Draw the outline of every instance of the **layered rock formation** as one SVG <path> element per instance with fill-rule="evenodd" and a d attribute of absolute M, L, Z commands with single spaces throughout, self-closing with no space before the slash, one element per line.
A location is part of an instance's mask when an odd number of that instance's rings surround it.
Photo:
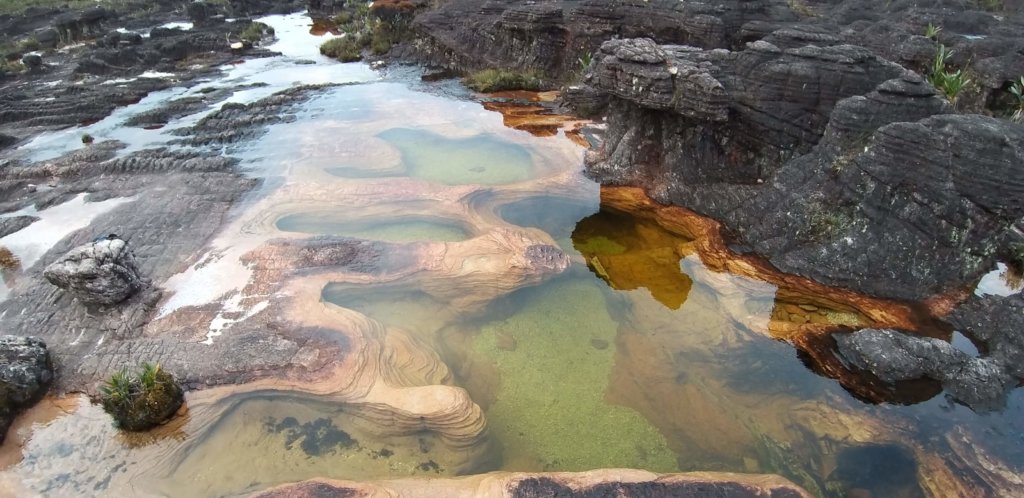
<path fill-rule="evenodd" d="M 810 498 L 810 494 L 779 476 L 718 473 L 699 473 L 659 475 L 637 470 L 612 469 L 575 473 L 553 473 L 537 474 L 515 473 L 495 473 L 444 481 L 399 480 L 374 483 L 359 483 L 324 480 L 315 480 L 281 486 L 253 495 L 260 498 L 365 497 L 391 497 L 400 496 L 408 498 L 440 496 L 459 497 L 484 496 L 514 498 L 536 498 L 552 496 L 575 498 L 610 496 L 629 498 L 661 496 L 723 496 L 733 498 Z"/>

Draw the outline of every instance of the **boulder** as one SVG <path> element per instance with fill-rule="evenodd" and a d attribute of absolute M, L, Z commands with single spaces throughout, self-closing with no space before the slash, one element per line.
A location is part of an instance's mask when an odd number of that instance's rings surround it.
<path fill-rule="evenodd" d="M 46 391 L 53 379 L 53 369 L 49 353 L 43 341 L 35 337 L 4 336 L 0 338 L 0 443 L 2 443 L 10 424 L 17 415 L 40 399 Z"/>
<path fill-rule="evenodd" d="M 121 302 L 133 294 L 143 286 L 143 281 L 136 264 L 134 256 L 126 241 L 112 234 L 104 238 L 75 248 L 45 269 L 44 276 L 49 282 L 65 290 L 84 303 L 110 305 Z"/>
<path fill-rule="evenodd" d="M 21 62 L 30 70 L 36 70 L 42 67 L 43 63 L 42 58 L 39 54 L 31 53 L 22 56 Z"/>
<path fill-rule="evenodd" d="M 950 396 L 978 412 L 985 412 L 999 410 L 1005 407 L 1007 394 L 1016 384 L 1016 380 L 1000 362 L 991 358 L 974 357 L 947 342 L 934 338 L 913 336 L 892 330 L 866 329 L 849 334 L 834 335 L 840 356 L 854 366 L 866 370 L 888 383 L 927 378 L 939 381 Z"/>

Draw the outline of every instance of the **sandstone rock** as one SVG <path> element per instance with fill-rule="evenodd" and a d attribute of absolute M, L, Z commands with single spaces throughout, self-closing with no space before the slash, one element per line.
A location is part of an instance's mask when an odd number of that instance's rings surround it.
<path fill-rule="evenodd" d="M 53 369 L 49 353 L 43 341 L 35 337 L 4 336 L 0 338 L 0 443 L 2 443 L 8 428 L 14 417 L 41 398 L 49 386 L 53 378 Z"/>
<path fill-rule="evenodd" d="M 361 496 L 384 497 L 400 496 L 410 498 L 442 496 L 461 497 L 482 496 L 512 498 L 529 498 L 552 497 L 577 498 L 613 496 L 624 498 L 686 496 L 720 496 L 732 498 L 762 497 L 783 498 L 810 498 L 806 491 L 785 479 L 775 475 L 763 475 L 699 472 L 661 475 L 639 470 L 613 469 L 601 469 L 584 472 L 530 473 L 497 472 L 454 479 L 433 479 L 428 484 L 425 480 L 410 479 L 364 483 L 319 479 L 284 485 L 253 495 L 260 498 L 292 498 Z"/>
<path fill-rule="evenodd" d="M 132 252 L 127 242 L 112 234 L 105 238 L 76 248 L 46 268 L 44 275 L 49 282 L 67 291 L 84 303 L 112 305 L 121 302 L 133 294 L 144 285 Z"/>

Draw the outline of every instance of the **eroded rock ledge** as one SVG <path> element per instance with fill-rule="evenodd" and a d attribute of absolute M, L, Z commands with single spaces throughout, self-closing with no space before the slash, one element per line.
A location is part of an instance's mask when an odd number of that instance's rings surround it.
<path fill-rule="evenodd" d="M 606 42 L 584 82 L 610 98 L 608 136 L 602 148 L 588 155 L 588 170 L 603 183 L 640 185 L 659 201 L 685 206 L 722 221 L 739 239 L 783 270 L 874 295 L 918 301 L 957 288 L 991 268 L 1024 211 L 1020 204 L 1024 175 L 1016 166 L 1024 161 L 1024 152 L 1014 145 L 1024 139 L 1024 127 L 1005 120 L 976 115 L 956 115 L 921 77 L 856 46 L 782 48 L 761 40 L 738 52 L 658 45 L 643 39 Z"/>
<path fill-rule="evenodd" d="M 660 475 L 644 471 L 619 469 L 603 469 L 577 473 L 492 473 L 456 479 L 441 479 L 429 481 L 412 479 L 366 483 L 325 480 L 313 480 L 277 487 L 255 495 L 259 498 L 395 497 L 411 498 L 444 496 L 449 497 L 476 497 L 481 496 L 515 498 L 552 497 L 578 498 L 612 496 L 625 497 L 698 496 L 717 496 L 731 498 L 810 498 L 808 493 L 785 479 L 775 475 L 756 475 L 702 472 Z"/>

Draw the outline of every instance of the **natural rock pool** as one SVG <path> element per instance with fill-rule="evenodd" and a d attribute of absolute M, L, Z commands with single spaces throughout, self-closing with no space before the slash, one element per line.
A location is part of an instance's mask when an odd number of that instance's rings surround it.
<path fill-rule="evenodd" d="M 905 326 L 950 341 L 953 331 L 938 329 L 912 305 L 871 299 L 776 272 L 755 258 L 731 252 L 712 221 L 683 210 L 659 206 L 632 189 L 600 188 L 582 174 L 583 148 L 563 131 L 543 137 L 512 128 L 455 82 L 425 83 L 403 68 L 377 73 L 361 63 L 342 64 L 320 57 L 308 17 L 293 14 L 262 19 L 276 29 L 281 56 L 245 61 L 201 87 L 236 88 L 225 103 L 253 103 L 293 86 L 318 83 L 262 135 L 229 143 L 179 143 L 174 130 L 195 124 L 214 109 L 178 118 L 159 130 L 122 132 L 120 121 L 196 90 L 180 88 L 162 92 L 87 128 L 47 135 L 24 147 L 23 153 L 40 159 L 72 149 L 82 132 L 127 143 L 118 155 L 154 146 L 221 150 L 261 183 L 233 208 L 228 221 L 184 271 L 154 283 L 166 290 L 145 336 L 168 337 L 201 349 L 246 336 L 264 351 L 292 347 L 270 332 L 293 331 L 298 338 L 287 356 L 306 371 L 258 376 L 272 367 L 257 356 L 224 366 L 240 376 L 223 386 L 201 385 L 186 395 L 188 412 L 148 435 L 119 435 L 103 411 L 84 400 L 49 400 L 23 418 L 13 430 L 27 438 L 22 449 L 6 444 L 1 480 L 12 490 L 51 496 L 241 496 L 278 484 L 318 477 L 363 481 L 407 477 L 446 477 L 494 471 L 569 471 L 622 467 L 662 472 L 715 471 L 780 474 L 820 497 L 937 497 L 956 490 L 989 497 L 992 483 L 1024 489 L 1024 395 L 1014 390 L 1004 411 L 980 415 L 944 396 L 938 383 L 909 382 L 890 389 L 837 359 L 830 334 L 859 326 Z M 87 224 L 101 213 L 147 202 L 144 195 L 92 202 L 76 197 L 65 205 L 79 214 L 67 223 Z M 184 347 L 167 359 L 168 367 L 188 370 L 190 359 Z"/>

